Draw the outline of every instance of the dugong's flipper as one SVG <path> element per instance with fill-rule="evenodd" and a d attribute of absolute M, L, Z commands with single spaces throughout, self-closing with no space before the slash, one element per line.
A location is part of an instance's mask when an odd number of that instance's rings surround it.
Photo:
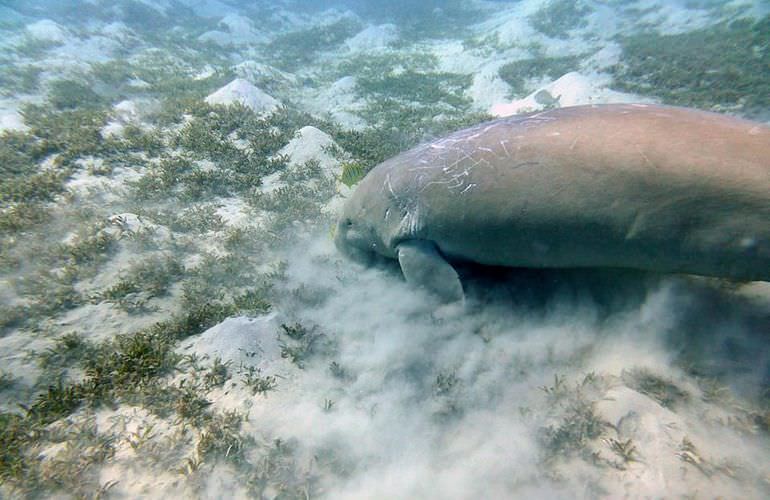
<path fill-rule="evenodd" d="M 409 240 L 398 244 L 397 249 L 399 263 L 406 281 L 416 286 L 425 288 L 436 295 L 445 303 L 462 301 L 464 297 L 462 286 L 458 275 L 454 268 L 443 257 L 432 242 L 421 240 Z"/>

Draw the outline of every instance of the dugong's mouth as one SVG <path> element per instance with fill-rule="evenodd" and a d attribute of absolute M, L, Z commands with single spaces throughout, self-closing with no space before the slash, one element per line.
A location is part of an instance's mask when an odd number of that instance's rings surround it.
<path fill-rule="evenodd" d="M 372 249 L 372 241 L 365 232 L 356 227 L 349 218 L 342 218 L 338 223 L 334 237 L 335 245 L 339 251 L 352 260 L 364 265 L 369 266 L 373 264 L 375 259 L 375 254 Z"/>

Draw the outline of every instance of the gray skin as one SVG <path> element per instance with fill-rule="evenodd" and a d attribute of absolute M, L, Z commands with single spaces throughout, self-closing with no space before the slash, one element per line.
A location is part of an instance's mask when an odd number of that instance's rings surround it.
<path fill-rule="evenodd" d="M 468 261 L 484 265 L 542 268 L 608 267 L 711 276 L 743 281 L 770 281 L 770 126 L 714 113 L 659 105 L 621 104 L 562 108 L 484 123 L 412 149 L 376 166 L 360 183 L 346 203 L 335 234 L 336 247 L 352 258 L 366 263 L 376 254 L 399 261 L 406 280 L 434 292 L 444 303 L 463 299 L 463 289 L 451 262 Z"/>

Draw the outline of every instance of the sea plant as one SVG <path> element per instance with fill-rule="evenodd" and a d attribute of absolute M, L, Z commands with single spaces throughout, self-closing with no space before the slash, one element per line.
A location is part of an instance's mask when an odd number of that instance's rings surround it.
<path fill-rule="evenodd" d="M 102 104 L 103 100 L 96 92 L 94 92 L 89 84 L 75 80 L 56 80 L 49 85 L 48 96 L 48 101 L 56 110 L 70 110 L 80 108 L 97 108 Z"/>
<path fill-rule="evenodd" d="M 690 393 L 677 386 L 672 380 L 657 375 L 648 369 L 642 368 L 635 368 L 635 369 L 624 371 L 622 377 L 625 383 L 631 388 L 651 398 L 666 408 L 674 408 L 690 399 Z"/>
<path fill-rule="evenodd" d="M 357 79 L 357 88 L 359 93 L 370 98 L 384 99 L 389 98 L 418 103 L 422 106 L 440 104 L 461 108 L 469 104 L 469 100 L 463 95 L 463 91 L 469 87 L 471 82 L 471 76 L 467 75 L 444 72 L 420 72 L 412 70 L 407 70 L 396 73 L 381 73 L 375 76 L 362 76 Z"/>
<path fill-rule="evenodd" d="M 167 294 L 172 284 L 183 276 L 184 268 L 176 259 L 168 255 L 152 255 L 138 262 L 133 263 L 117 281 L 98 295 L 99 299 L 121 304 L 129 295 L 144 294 L 149 298 L 162 296 Z"/>
<path fill-rule="evenodd" d="M 241 382 L 250 389 L 253 395 L 265 395 L 270 391 L 275 390 L 277 383 L 277 378 L 273 375 L 263 375 L 261 369 L 253 366 L 250 366 L 241 368 Z"/>
<path fill-rule="evenodd" d="M 43 68 L 37 65 L 31 64 L 20 64 L 4 63 L 0 68 L 0 95 L 10 97 L 19 93 L 26 94 L 32 93 L 38 89 L 40 78 Z"/>
<path fill-rule="evenodd" d="M 285 70 L 292 71 L 303 65 L 310 64 L 319 53 L 333 49 L 339 46 L 348 38 L 352 36 L 363 27 L 358 20 L 348 17 L 343 17 L 333 22 L 322 25 L 317 25 L 304 29 L 283 34 L 278 36 L 268 44 L 267 53 L 271 54 L 275 65 Z"/>
<path fill-rule="evenodd" d="M 620 469 L 625 469 L 628 463 L 638 461 L 638 453 L 632 439 L 622 440 L 611 438 L 605 439 L 605 441 L 612 452 L 620 458 L 621 462 L 616 467 Z"/>
<path fill-rule="evenodd" d="M 253 439 L 241 435 L 240 430 L 244 417 L 236 411 L 219 414 L 209 419 L 205 427 L 201 430 L 198 442 L 196 446 L 196 455 L 201 462 L 210 461 L 221 458 L 237 464 L 245 461 L 245 450 L 246 446 L 253 443 Z"/>
<path fill-rule="evenodd" d="M 590 6 L 581 0 L 549 0 L 549 2 L 539 10 L 529 17 L 529 21 L 534 28 L 547 36 L 555 38 L 566 39 L 569 35 L 569 31 L 586 25 L 585 16 L 593 10 Z"/>
<path fill-rule="evenodd" d="M 767 42 L 767 33 L 770 28 L 770 15 L 758 20 L 744 19 L 678 34 L 662 34 L 649 32 L 620 37 L 623 54 L 621 62 L 613 68 L 613 86 L 620 90 L 658 97 L 667 103 L 709 109 L 736 109 L 751 113 L 765 109 L 770 103 L 770 83 L 765 77 L 767 68 L 770 63 L 770 48 Z"/>
<path fill-rule="evenodd" d="M 528 85 L 531 80 L 544 77 L 552 80 L 560 77 L 568 72 L 578 70 L 580 62 L 580 56 L 563 56 L 561 57 L 538 57 L 510 62 L 500 67 L 498 71 L 501 78 L 511 86 L 511 92 L 513 96 L 520 97 L 535 89 Z"/>
<path fill-rule="evenodd" d="M 281 350 L 281 357 L 287 359 L 296 365 L 298 368 L 303 369 L 310 358 L 315 355 L 322 353 L 330 353 L 333 349 L 333 345 L 328 337 L 319 331 L 318 327 L 309 328 L 299 323 L 293 324 L 280 324 L 279 338 Z"/>

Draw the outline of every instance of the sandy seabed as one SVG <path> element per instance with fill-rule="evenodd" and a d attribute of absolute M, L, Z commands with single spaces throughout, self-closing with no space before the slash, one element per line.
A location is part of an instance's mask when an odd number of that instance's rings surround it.
<path fill-rule="evenodd" d="M 261 4 L 187 0 L 180 2 L 84 2 L 83 13 L 103 13 L 87 22 L 46 3 L 0 7 L 4 56 L 0 121 L 8 145 L 15 130 L 41 136 L 23 110 L 32 103 L 55 109 L 56 81 L 79 81 L 108 109 L 98 140 L 146 140 L 115 163 L 109 155 L 77 154 L 66 144 L 38 163 L 36 172 L 53 171 L 72 160 L 63 190 L 46 203 L 47 222 L 18 233 L 4 230 L 0 290 L 3 313 L 34 305 L 40 297 L 60 298 L 56 288 L 70 276 L 75 303 L 8 326 L 0 340 L 0 400 L 6 452 L 0 458 L 0 495 L 230 498 L 551 498 L 688 497 L 767 498 L 770 494 L 768 386 L 770 379 L 770 284 L 732 284 L 698 278 L 603 271 L 462 271 L 469 304 L 463 315 L 437 316 L 432 298 L 405 285 L 394 265 L 367 269 L 345 260 L 333 246 L 329 228 L 351 187 L 342 182 L 352 163 L 366 161 L 337 129 L 389 128 L 392 111 L 429 114 L 434 126 L 456 113 L 506 115 L 558 106 L 612 102 L 658 102 L 654 93 L 638 95 L 613 89 L 612 68 L 624 60 L 617 36 L 639 33 L 651 26 L 662 35 L 687 33 L 738 18 L 760 19 L 769 13 L 763 2 L 580 2 L 591 9 L 561 34 L 538 31 L 536 20 L 549 1 L 473 2 L 474 17 L 442 36 L 415 39 L 399 20 L 365 13 L 356 1 L 328 9 L 298 8 L 293 2 Z M 189 332 L 158 348 L 161 361 L 132 350 L 130 339 L 191 310 L 191 304 L 226 304 L 248 296 L 215 323 L 188 323 Z M 50 418 L 56 403 L 68 402 L 66 388 L 96 380 L 117 382 L 119 360 L 158 360 L 158 370 L 132 388 L 110 388 L 103 401 L 70 394 L 79 403 Z M 511 62 L 574 57 L 575 65 L 561 74 L 530 76 L 519 94 L 498 73 Z M 278 52 L 290 54 L 291 33 L 323 33 L 331 25 L 352 31 L 297 65 L 275 59 Z M 238 154 L 266 169 L 257 149 L 285 159 L 285 165 L 248 188 L 216 189 L 221 171 L 244 176 Z M 437 97 L 423 87 L 400 94 L 375 84 L 407 74 L 464 82 Z M 239 135 L 238 126 L 217 143 L 197 123 L 225 127 L 233 117 L 217 106 L 237 106 L 260 137 Z M 168 102 L 191 89 L 206 88 L 168 124 L 157 118 Z M 301 117 L 286 136 L 248 120 L 269 120 L 288 108 Z M 109 62 L 136 65 L 116 83 L 104 81 Z M 426 12 L 439 24 L 453 18 L 451 3 Z M 134 72 L 144 61 L 160 61 L 164 73 Z M 78 260 L 86 246 L 101 248 L 95 263 Z M 155 11 L 157 32 L 132 16 Z M 93 365 L 113 367 L 116 373 L 98 380 Z M 389 70 L 384 76 L 361 62 L 371 59 Z M 4 215 L 17 208 L 11 195 L 2 198 Z M 64 396 L 55 400 L 49 387 L 59 383 Z M 171 158 L 191 158 L 175 172 Z M 26 429 L 19 431 L 10 415 L 18 415 Z"/>

